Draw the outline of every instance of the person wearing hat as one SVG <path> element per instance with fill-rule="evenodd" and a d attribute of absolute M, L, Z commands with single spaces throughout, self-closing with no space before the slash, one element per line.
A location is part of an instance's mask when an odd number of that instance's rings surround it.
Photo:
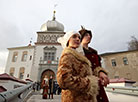
<path fill-rule="evenodd" d="M 43 90 L 42 97 L 43 99 L 47 99 L 48 91 L 49 84 L 48 81 L 49 80 L 47 75 L 46 74 L 43 80 Z"/>
<path fill-rule="evenodd" d="M 61 97 L 62 102 L 97 102 L 96 95 L 97 97 L 98 91 L 98 78 L 92 75 L 91 64 L 89 60 L 80 52 L 76 49 L 80 47 L 80 36 L 79 32 L 74 31 L 68 32 L 67 32 L 64 36 L 59 38 L 58 41 L 62 45 L 63 49 L 59 62 L 57 74 L 57 81 L 59 85 L 62 90 Z"/>
<path fill-rule="evenodd" d="M 91 69 L 94 73 L 92 74 L 95 75 L 97 77 L 99 77 L 99 89 L 100 87 L 99 91 L 99 95 L 98 93 L 97 98 L 98 102 L 109 102 L 109 101 L 104 89 L 104 86 L 108 86 L 106 85 L 109 84 L 109 80 L 107 74 L 108 73 L 104 70 L 105 69 L 101 67 L 101 62 L 100 64 L 101 59 L 96 50 L 90 47 L 88 47 L 88 45 L 91 41 L 92 37 L 92 32 L 90 30 L 86 30 L 86 29 L 82 27 L 82 28 L 79 32 L 81 35 L 81 44 L 83 47 L 84 53 L 87 58 L 88 58 L 91 63 L 92 64 Z"/>

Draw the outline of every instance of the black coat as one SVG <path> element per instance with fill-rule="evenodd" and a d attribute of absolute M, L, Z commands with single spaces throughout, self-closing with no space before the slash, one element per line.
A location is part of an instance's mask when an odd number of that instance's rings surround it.
<path fill-rule="evenodd" d="M 50 94 L 52 94 L 53 93 L 54 83 L 53 79 L 49 79 L 49 84 Z"/>

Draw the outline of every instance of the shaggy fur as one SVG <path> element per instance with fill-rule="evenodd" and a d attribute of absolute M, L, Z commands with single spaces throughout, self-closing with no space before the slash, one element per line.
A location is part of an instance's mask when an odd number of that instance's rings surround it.
<path fill-rule="evenodd" d="M 79 53 L 75 50 L 70 48 L 65 48 L 62 53 L 62 55 L 60 59 L 57 75 L 57 80 L 59 85 L 62 89 L 62 102 L 97 102 L 96 97 L 98 93 L 98 85 L 97 78 L 92 75 L 91 66 L 91 65 L 88 59 L 84 56 Z"/>
<path fill-rule="evenodd" d="M 101 72 L 101 71 L 105 73 L 106 75 L 107 73 L 107 71 L 103 68 L 99 66 L 100 67 L 96 67 L 94 70 L 94 74 L 95 76 L 99 76 L 99 72 Z"/>

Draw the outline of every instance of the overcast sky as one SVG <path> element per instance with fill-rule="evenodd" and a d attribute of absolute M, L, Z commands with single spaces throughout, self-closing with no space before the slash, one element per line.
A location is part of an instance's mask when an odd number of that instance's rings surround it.
<path fill-rule="evenodd" d="M 53 15 L 54 5 L 57 4 L 56 8 L 56 20 L 64 25 L 65 31 L 75 30 L 79 30 L 81 25 L 85 26 L 85 28 L 91 29 L 93 33 L 93 37 L 92 41 L 89 46 L 91 46 L 98 50 L 99 53 L 104 53 L 113 51 L 114 52 L 127 50 L 127 42 L 130 41 L 130 36 L 134 35 L 137 39 L 138 37 L 138 0 L 0 0 L 0 72 L 1 74 L 4 70 L 6 65 L 6 61 L 8 56 L 8 52 L 7 48 L 24 46 L 28 45 L 31 38 L 33 39 L 33 42 L 36 42 L 37 36 L 36 32 L 41 30 L 40 29 L 41 25 L 49 20 L 51 20 Z"/>

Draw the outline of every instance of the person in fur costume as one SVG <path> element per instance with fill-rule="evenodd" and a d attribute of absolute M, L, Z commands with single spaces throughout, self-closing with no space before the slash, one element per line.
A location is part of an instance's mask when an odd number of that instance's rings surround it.
<path fill-rule="evenodd" d="M 80 36 L 79 32 L 73 31 L 69 32 L 67 32 L 64 36 L 59 38 L 58 41 L 62 45 L 63 49 L 59 62 L 59 64 L 57 74 L 57 81 L 60 87 L 61 88 L 62 88 L 61 98 L 62 102 L 97 102 L 96 95 L 97 97 L 98 91 L 98 78 L 94 76 L 92 71 L 91 68 L 91 64 L 90 62 L 82 53 L 83 50 L 79 52 L 78 52 L 77 48 L 81 49 L 80 42 Z"/>
<path fill-rule="evenodd" d="M 90 30 L 86 30 L 83 26 L 82 28 L 79 32 L 81 35 L 81 44 L 83 47 L 84 53 L 87 58 L 88 58 L 92 65 L 91 69 L 94 73 L 92 74 L 95 75 L 97 77 L 99 77 L 99 86 L 100 90 L 99 88 L 99 93 L 97 97 L 98 102 L 109 102 L 109 101 L 104 89 L 104 86 L 108 86 L 106 85 L 109 84 L 109 80 L 107 74 L 107 73 L 104 68 L 101 67 L 101 59 L 96 50 L 90 47 L 88 47 L 88 45 L 91 41 L 92 37 L 92 34 Z"/>

